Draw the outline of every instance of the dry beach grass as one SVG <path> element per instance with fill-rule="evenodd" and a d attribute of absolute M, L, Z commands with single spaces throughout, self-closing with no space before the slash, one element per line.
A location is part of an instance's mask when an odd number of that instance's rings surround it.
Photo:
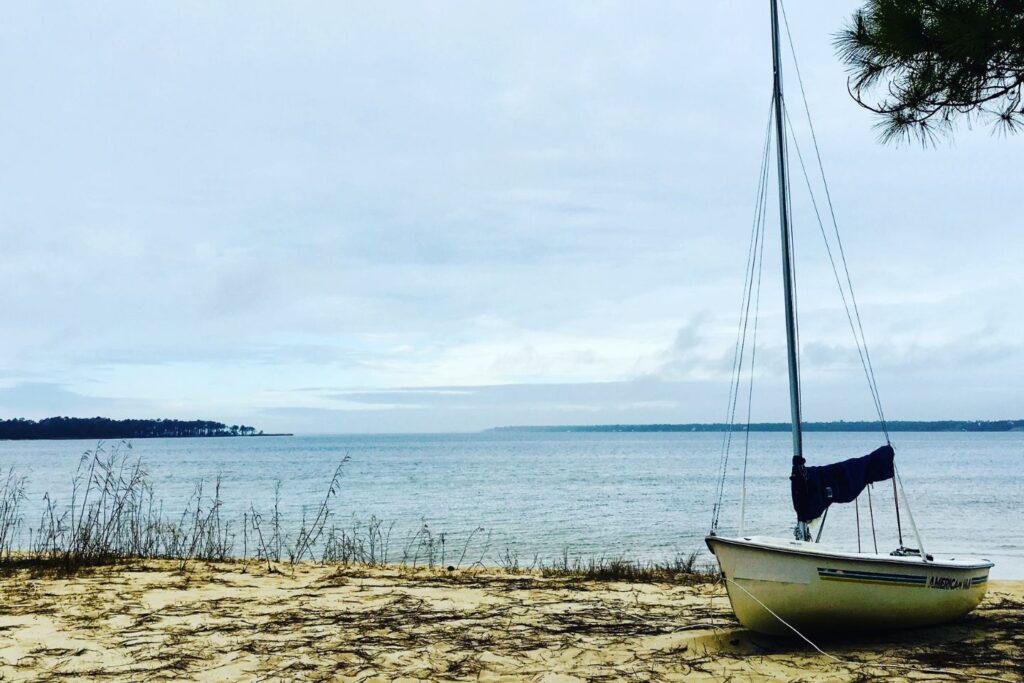
<path fill-rule="evenodd" d="M 457 570 L 302 563 L 271 572 L 257 562 L 197 563 L 183 570 L 174 561 L 140 561 L 66 574 L 27 568 L 8 569 L 0 579 L 0 678 L 13 681 L 86 679 L 120 681 L 159 680 L 354 680 L 537 680 L 541 681 L 668 680 L 941 680 L 950 676 L 874 667 L 873 662 L 901 663 L 917 669 L 938 667 L 958 670 L 966 680 L 982 673 L 1013 681 L 1024 677 L 1024 582 L 994 582 L 981 609 L 961 622 L 945 627 L 823 644 L 848 664 L 835 664 L 799 642 L 761 638 L 737 628 L 719 582 L 699 575 L 656 581 L 603 581 L 567 574 L 474 568 Z"/>

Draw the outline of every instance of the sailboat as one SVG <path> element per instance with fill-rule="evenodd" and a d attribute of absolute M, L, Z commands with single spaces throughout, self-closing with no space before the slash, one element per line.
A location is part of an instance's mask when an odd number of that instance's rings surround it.
<path fill-rule="evenodd" d="M 768 129 L 774 120 L 782 250 L 782 262 L 793 453 L 790 488 L 797 519 L 792 538 L 743 535 L 743 512 L 737 537 L 719 534 L 717 509 L 706 543 L 718 562 L 735 616 L 744 627 L 767 634 L 790 635 L 809 632 L 888 629 L 935 625 L 957 619 L 974 609 L 984 597 L 992 562 L 983 559 L 935 557 L 926 553 L 903 492 L 903 507 L 916 537 L 917 549 L 904 546 L 900 517 L 902 485 L 895 464 L 895 452 L 890 442 L 865 456 L 823 466 L 808 466 L 804 457 L 801 418 L 799 353 L 789 192 L 785 110 L 782 85 L 778 0 L 770 0 L 773 59 L 773 109 Z M 900 546 L 890 553 L 861 551 L 858 507 L 858 552 L 833 549 L 820 542 L 820 530 L 812 540 L 811 529 L 823 523 L 830 505 L 856 502 L 864 490 L 876 483 L 892 481 Z M 871 370 L 865 367 L 884 429 L 884 417 Z M 766 173 L 770 145 L 766 142 L 762 174 Z"/>

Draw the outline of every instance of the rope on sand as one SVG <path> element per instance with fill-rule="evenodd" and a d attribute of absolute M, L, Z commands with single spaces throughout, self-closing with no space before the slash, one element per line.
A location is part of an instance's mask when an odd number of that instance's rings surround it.
<path fill-rule="evenodd" d="M 840 664 L 865 668 L 880 668 L 897 669 L 928 674 L 936 674 L 950 676 L 967 680 L 984 680 L 997 681 L 1001 683 L 1017 683 L 1015 680 L 977 673 L 967 673 L 955 670 L 923 668 L 906 664 L 892 663 L 869 663 L 843 659 L 825 651 L 792 625 L 786 621 L 743 586 L 733 580 L 723 576 L 724 580 L 735 586 L 756 602 L 777 620 L 792 631 L 820 654 Z"/>

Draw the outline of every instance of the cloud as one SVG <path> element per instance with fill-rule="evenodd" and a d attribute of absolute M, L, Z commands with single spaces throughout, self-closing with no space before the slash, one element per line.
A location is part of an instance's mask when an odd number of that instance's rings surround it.
<path fill-rule="evenodd" d="M 260 417 L 265 423 L 321 432 L 421 431 L 425 432 L 477 430 L 509 424 L 576 424 L 669 421 L 679 421 L 680 414 L 699 414 L 708 420 L 715 419 L 715 411 L 708 410 L 706 397 L 718 391 L 719 387 L 713 383 L 667 383 L 651 381 L 572 384 L 537 384 L 403 388 L 375 391 L 317 391 L 323 398 L 340 406 L 310 409 L 280 408 L 264 411 Z"/>
<path fill-rule="evenodd" d="M 7 162 L 0 169 L 5 286 L 0 292 L 0 353 L 8 380 L 52 387 L 12 399 L 11 410 L 160 410 L 256 423 L 261 414 L 287 430 L 286 414 L 321 429 L 402 427 L 467 429 L 517 421 L 576 420 L 691 420 L 727 388 L 769 86 L 767 17 L 741 0 L 716 3 L 417 4 L 375 5 L 311 2 L 299 13 L 193 5 L 157 6 L 123 3 L 64 11 L 40 4 L 9 7 L 0 23 L 0 45 L 11 69 L 0 78 L 10 101 L 0 135 Z M 1015 228 L 1019 155 L 1005 141 L 966 131 L 952 148 L 897 150 L 876 145 L 869 115 L 850 102 L 830 38 L 858 3 L 813 3 L 792 18 L 810 102 L 881 385 L 943 387 L 943 397 L 927 403 L 945 415 L 1003 409 L 970 387 L 986 383 L 994 393 L 1024 383 L 1018 294 L 1024 287 L 1024 232 Z M 806 388 L 828 419 L 844 417 L 846 381 L 858 382 L 858 367 L 808 202 L 793 184 Z M 757 372 L 767 388 L 785 379 L 776 236 L 770 206 Z M 908 394 L 896 408 L 912 413 L 921 404 Z M 445 395 L 445 387 L 492 387 Z"/>
<path fill-rule="evenodd" d="M 60 415 L 80 417 L 105 416 L 113 412 L 118 412 L 128 407 L 128 402 L 112 399 L 85 395 L 69 390 L 63 386 L 55 383 L 35 382 L 37 383 L 19 383 L 12 386 L 0 387 L 0 409 L 6 418 L 21 417 L 35 419 Z M 131 401 L 131 407 L 136 410 L 146 411 L 146 405 Z"/>

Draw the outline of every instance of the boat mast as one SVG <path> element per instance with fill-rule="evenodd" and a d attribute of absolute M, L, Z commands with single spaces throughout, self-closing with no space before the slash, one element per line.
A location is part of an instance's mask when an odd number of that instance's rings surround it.
<path fill-rule="evenodd" d="M 792 427 L 794 464 L 802 465 L 802 444 L 801 413 L 796 333 L 796 312 L 794 302 L 794 283 L 791 245 L 788 170 L 780 52 L 779 22 L 777 0 L 770 0 L 771 11 L 773 60 L 773 96 L 777 146 L 780 222 L 782 246 L 788 366 Z"/>

